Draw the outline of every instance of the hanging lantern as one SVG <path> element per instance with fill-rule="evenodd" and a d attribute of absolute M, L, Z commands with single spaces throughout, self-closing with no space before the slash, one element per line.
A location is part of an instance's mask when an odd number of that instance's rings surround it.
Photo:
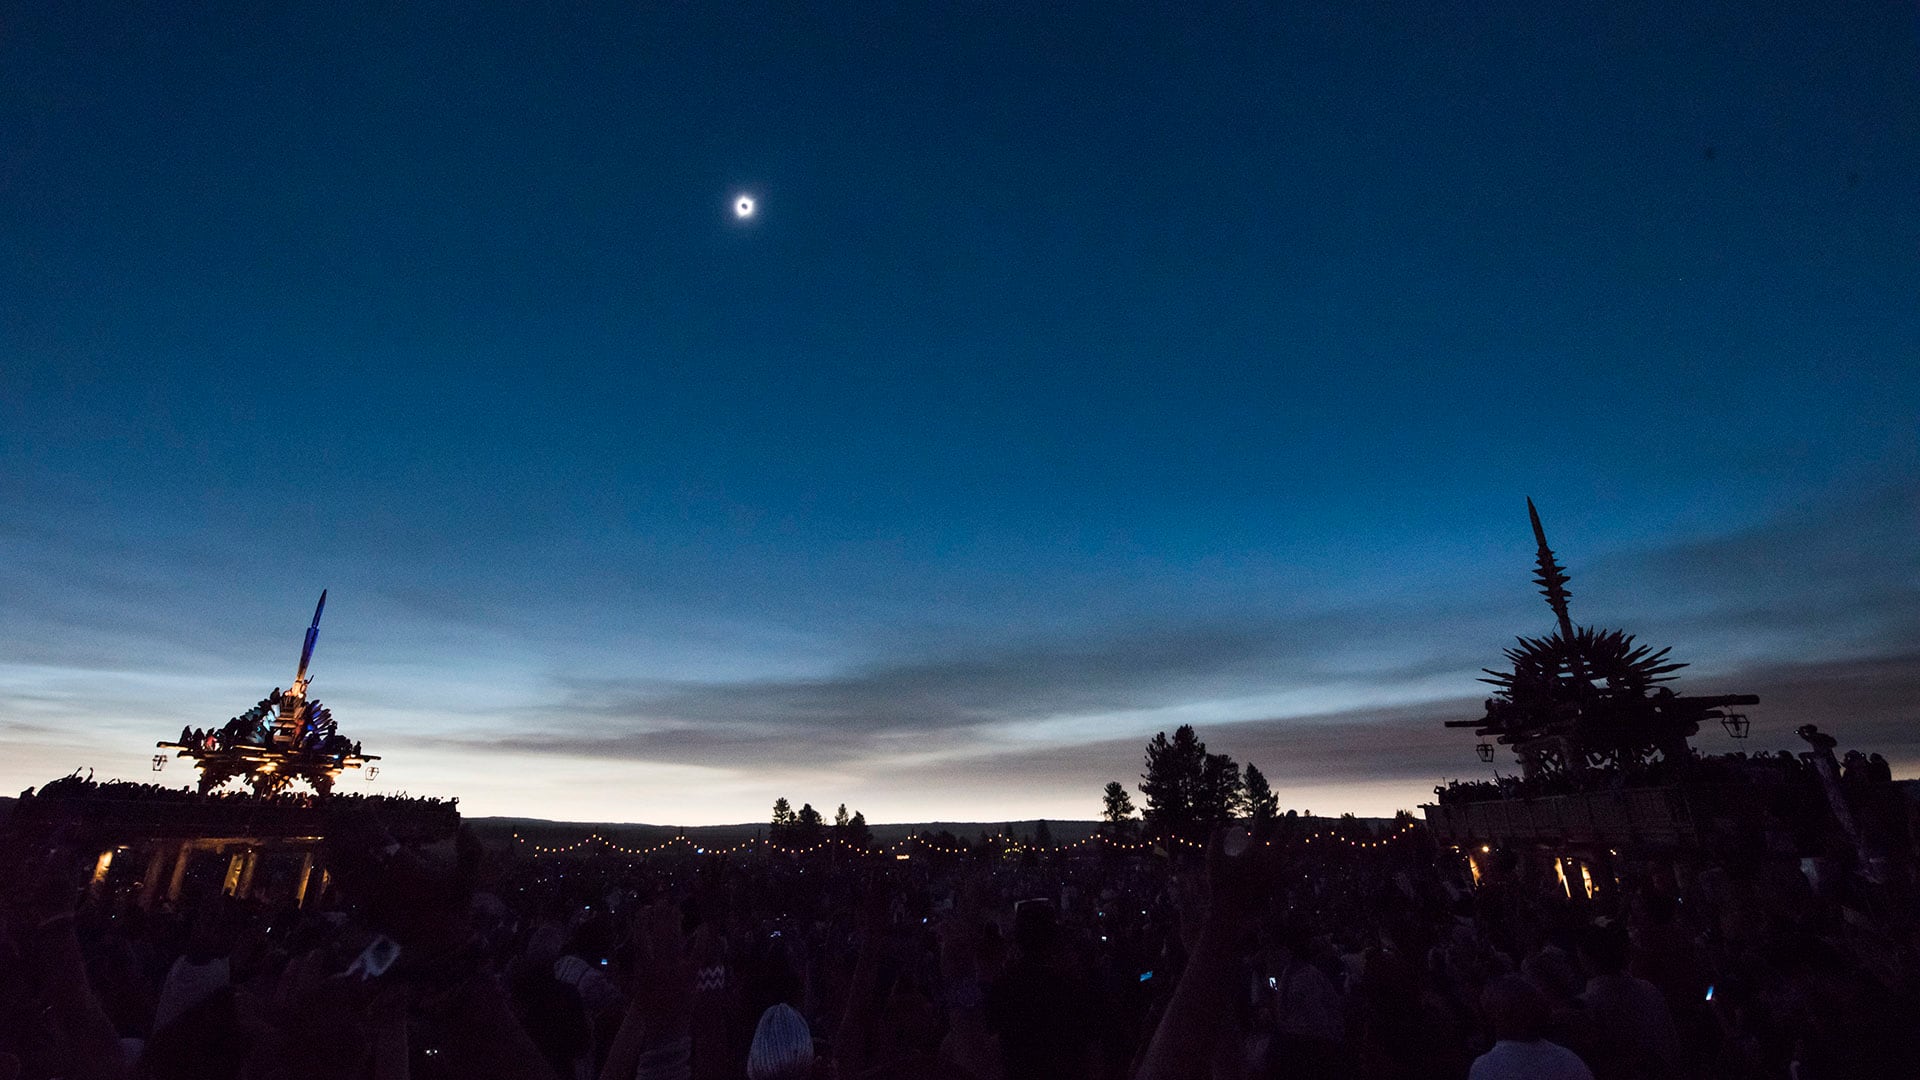
<path fill-rule="evenodd" d="M 1746 739 L 1750 733 L 1751 724 L 1749 718 L 1743 714 L 1730 713 L 1721 718 L 1722 725 L 1730 737 L 1737 739 Z"/>
<path fill-rule="evenodd" d="M 152 771 L 158 772 L 163 770 L 167 762 L 167 755 L 163 754 L 155 754 L 151 760 Z"/>
<path fill-rule="evenodd" d="M 368 781 L 372 781 L 377 777 L 379 770 L 379 766 L 368 766 L 366 770 L 366 777 Z"/>
<path fill-rule="evenodd" d="M 1483 740 L 1476 745 L 1475 750 L 1481 762 L 1490 763 L 1494 760 L 1495 750 L 1494 745 L 1490 742 Z"/>

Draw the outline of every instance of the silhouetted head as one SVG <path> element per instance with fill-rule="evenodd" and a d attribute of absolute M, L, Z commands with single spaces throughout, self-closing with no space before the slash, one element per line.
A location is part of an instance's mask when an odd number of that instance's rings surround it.
<path fill-rule="evenodd" d="M 536 925 L 523 950 L 524 958 L 533 971 L 548 971 L 561 955 L 565 939 L 565 932 L 560 925 L 551 921 L 543 921 Z"/>
<path fill-rule="evenodd" d="M 1034 956 L 1044 954 L 1050 951 L 1057 937 L 1057 922 L 1056 913 L 1051 902 L 1043 898 L 1022 901 L 1015 905 L 1014 934 L 1015 943 L 1024 955 Z"/>
<path fill-rule="evenodd" d="M 1677 900 L 1667 893 L 1655 890 L 1651 890 L 1641 894 L 1641 910 L 1650 925 L 1663 926 L 1673 923 L 1677 911 Z"/>
<path fill-rule="evenodd" d="M 1590 972 L 1595 975 L 1609 975 L 1621 973 L 1626 968 L 1630 949 L 1630 942 L 1624 926 L 1619 923 L 1596 923 L 1585 930 L 1580 941 L 1580 953 Z"/>
<path fill-rule="evenodd" d="M 1549 1009 L 1546 999 L 1526 979 L 1513 975 L 1505 975 L 1491 982 L 1482 993 L 1481 1004 L 1497 1039 L 1524 1042 L 1535 1041 L 1543 1037 L 1549 1020 Z"/>
<path fill-rule="evenodd" d="M 1568 1001 L 1577 997 L 1583 988 L 1583 981 L 1571 958 L 1558 948 L 1542 949 L 1522 962 L 1522 972 L 1527 981 L 1547 997 Z"/>
<path fill-rule="evenodd" d="M 203 964 L 226 954 L 229 946 L 230 928 L 218 905 L 208 905 L 193 921 L 185 950 L 185 958 L 193 964 Z"/>
<path fill-rule="evenodd" d="M 1277 949 L 1285 949 L 1289 955 L 1297 957 L 1306 954 L 1309 943 L 1309 937 L 1304 927 L 1292 922 L 1284 922 L 1273 928 L 1271 938 L 1273 946 Z"/>

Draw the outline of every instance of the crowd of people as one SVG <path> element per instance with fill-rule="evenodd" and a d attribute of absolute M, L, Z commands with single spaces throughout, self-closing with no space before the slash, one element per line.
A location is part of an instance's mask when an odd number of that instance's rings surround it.
<path fill-rule="evenodd" d="M 177 905 L 139 906 L 132 891 L 85 888 L 90 855 L 61 830 L 10 828 L 0 874 L 7 909 L 0 947 L 0 1078 L 508 1077 L 547 1080 L 798 1080 L 815 1077 L 980 1080 L 1142 1080 L 1618 1078 L 1858 1078 L 1913 1076 L 1917 971 L 1913 922 L 1839 880 L 1815 880 L 1781 861 L 1703 867 L 1677 892 L 1673 880 L 1628 866 L 1590 898 L 1528 871 L 1521 853 L 1480 855 L 1476 865 L 1417 830 L 1393 845 L 1265 843 L 1236 829 L 1216 834 L 1205 854 L 987 853 L 864 859 L 840 851 L 699 858 L 678 849 L 640 860 L 597 850 L 542 857 L 510 842 L 487 848 L 469 830 L 435 847 L 398 844 L 368 801 L 335 814 L 325 849 L 332 886 L 300 907 L 266 875 L 252 896 L 224 896 L 217 878 L 190 883 Z"/>
<path fill-rule="evenodd" d="M 176 744 L 198 751 L 223 751 L 243 746 L 262 747 L 272 744 L 277 715 L 282 710 L 286 692 L 277 687 L 247 712 L 231 718 L 219 728 L 183 727 Z M 338 734 L 337 723 L 330 710 L 318 701 L 303 701 L 294 718 L 300 752 L 338 756 L 361 755 L 361 744 Z"/>
<path fill-rule="evenodd" d="M 259 807 L 313 808 L 323 804 L 341 808 L 353 807 L 376 813 L 439 811 L 458 814 L 458 797 L 414 796 L 404 791 L 391 793 L 330 793 L 323 797 L 312 792 L 285 789 L 263 794 L 244 789 L 228 788 L 201 793 L 189 788 L 122 780 L 95 780 L 90 770 L 84 777 L 78 771 L 21 792 L 20 799 L 25 802 L 56 800 L 138 802 L 198 806 L 227 803 Z"/>
<path fill-rule="evenodd" d="M 1618 768 L 1557 772 L 1531 777 L 1505 776 L 1483 781 L 1451 780 L 1434 788 L 1438 802 L 1448 805 L 1505 799 L 1533 798 L 1664 785 L 1682 781 L 1694 784 L 1793 784 L 1811 787 L 1819 782 L 1814 753 L 1785 751 L 1704 755 L 1696 751 L 1685 761 L 1657 760 Z M 1891 764 L 1880 754 L 1851 750 L 1841 759 L 1838 774 L 1843 783 L 1861 785 L 1892 782 Z"/>

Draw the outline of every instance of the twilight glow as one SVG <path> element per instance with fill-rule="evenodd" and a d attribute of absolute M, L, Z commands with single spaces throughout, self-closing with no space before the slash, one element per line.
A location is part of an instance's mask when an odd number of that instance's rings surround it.
<path fill-rule="evenodd" d="M 1530 584 L 1529 494 L 1572 576 L 1573 616 L 1673 646 L 1688 691 L 1758 693 L 1753 747 L 1784 747 L 1809 719 L 1911 771 L 1920 763 L 1920 304 L 1920 92 L 1913 12 L 1778 12 L 1767 28 L 1710 5 L 1574 13 L 1533 5 L 1383 15 L 1328 1 L 1281 13 L 883 7 L 759 13 L 607 3 L 576 9 L 97 10 L 28 2 L 0 45 L 0 789 L 14 791 L 80 767 L 146 780 L 154 740 L 224 721 L 291 677 L 314 596 L 330 588 L 313 689 L 382 765 L 370 789 L 460 795 L 468 813 L 688 823 L 759 820 L 777 795 L 888 821 L 1094 817 L 1106 780 L 1135 781 L 1145 738 L 1179 723 L 1268 775 L 1288 807 L 1380 813 L 1414 805 L 1443 777 L 1487 775 L 1451 719 L 1479 713 L 1479 668 L 1550 619 Z"/>

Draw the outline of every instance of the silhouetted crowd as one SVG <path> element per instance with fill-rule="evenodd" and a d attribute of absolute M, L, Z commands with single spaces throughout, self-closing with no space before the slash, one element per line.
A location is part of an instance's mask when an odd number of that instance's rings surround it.
<path fill-rule="evenodd" d="M 1505 776 L 1486 781 L 1451 780 L 1433 789 L 1440 804 L 1449 805 L 1503 799 L 1532 798 L 1666 785 L 1683 780 L 1696 784 L 1792 783 L 1810 787 L 1818 782 L 1813 753 L 1774 752 L 1736 753 L 1703 756 L 1696 751 L 1685 763 L 1659 760 L 1613 768 L 1557 773 L 1528 778 Z M 1851 750 L 1841 760 L 1840 779 L 1849 784 L 1891 783 L 1891 764 L 1880 754 Z"/>
<path fill-rule="evenodd" d="M 192 789 L 120 780 L 97 781 L 77 772 L 21 792 L 21 800 L 105 800 L 198 805 L 226 803 L 281 807 L 314 807 L 326 803 L 341 807 L 357 807 L 376 813 L 404 810 L 440 809 L 457 810 L 458 797 L 414 796 L 404 792 L 372 794 L 333 792 L 323 797 L 310 792 L 284 790 L 264 795 L 241 789 L 230 788 L 201 794 Z"/>
<path fill-rule="evenodd" d="M 285 691 L 278 687 L 246 712 L 231 718 L 219 728 L 183 727 L 178 740 L 179 745 L 202 751 L 230 750 L 242 746 L 267 746 L 272 741 L 277 715 L 284 709 Z M 295 751 L 329 756 L 362 755 L 361 744 L 338 734 L 338 725 L 330 710 L 318 701 L 303 701 L 294 720 L 300 735 Z"/>
<path fill-rule="evenodd" d="M 1494 851 L 1473 864 L 1419 830 L 1375 848 L 1218 832 L 1205 855 L 868 854 L 698 856 L 683 848 L 642 860 L 598 852 L 539 857 L 510 840 L 487 848 L 470 831 L 427 848 L 399 845 L 372 813 L 343 812 L 326 845 L 330 884 L 298 908 L 285 880 L 263 873 L 249 896 L 225 897 L 217 874 L 188 881 L 178 903 L 141 908 L 131 887 L 86 887 L 92 856 L 64 832 L 9 833 L 0 871 L 7 915 L 0 941 L 0 1078 L 504 1078 L 551 1080 L 797 1080 L 826 1077 L 979 1080 L 1316 1080 L 1768 1078 L 1871 1080 L 1915 1075 L 1916 938 L 1911 911 L 1845 879 L 1774 859 L 1699 869 L 1679 895 L 1656 873 L 1628 866 L 1591 896 Z"/>

